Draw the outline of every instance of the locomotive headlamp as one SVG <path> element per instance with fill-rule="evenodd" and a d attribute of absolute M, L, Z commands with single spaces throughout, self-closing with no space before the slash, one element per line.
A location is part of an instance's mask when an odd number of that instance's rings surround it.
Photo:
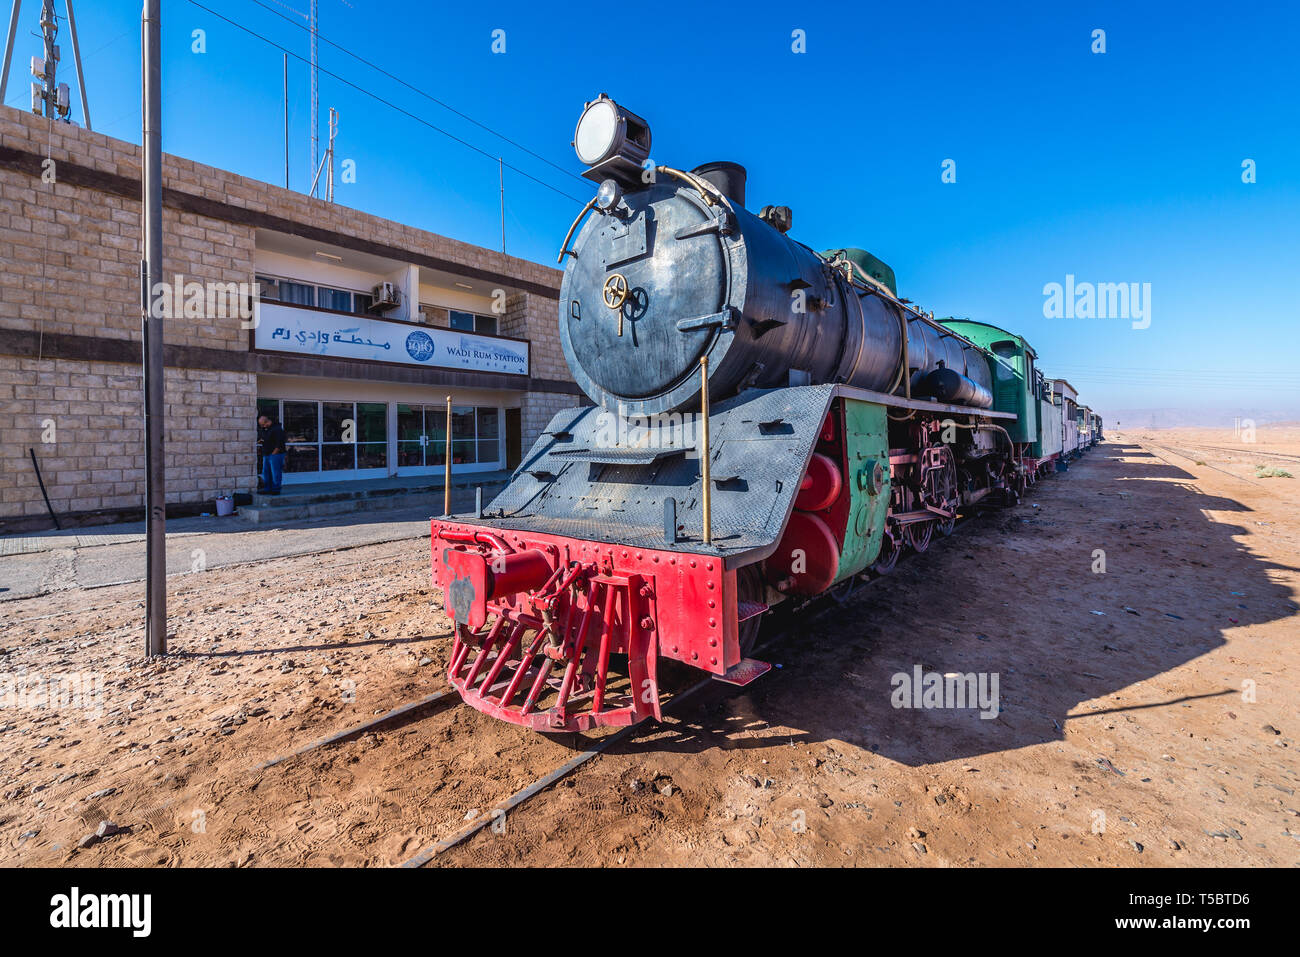
<path fill-rule="evenodd" d="M 612 179 L 604 179 L 597 192 L 596 201 L 596 207 L 605 212 L 611 212 L 621 199 L 622 191 L 616 182 Z"/>
<path fill-rule="evenodd" d="M 576 128 L 573 144 L 578 157 L 589 169 L 585 176 L 598 181 L 611 177 L 623 183 L 633 183 L 640 179 L 641 165 L 649 156 L 651 137 L 650 130 L 645 120 L 620 106 L 603 93 L 596 100 L 586 104 Z"/>

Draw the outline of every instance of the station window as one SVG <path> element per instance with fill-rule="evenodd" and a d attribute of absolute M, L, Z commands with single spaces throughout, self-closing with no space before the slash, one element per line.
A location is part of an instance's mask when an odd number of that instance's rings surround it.
<path fill-rule="evenodd" d="M 318 307 L 350 313 L 354 311 L 354 295 L 351 291 L 321 286 L 318 290 Z"/>
<path fill-rule="evenodd" d="M 279 418 L 286 432 L 285 472 L 295 474 L 387 469 L 387 404 L 383 402 L 350 402 L 299 400 L 283 400 L 258 398 L 258 412 Z"/>
<path fill-rule="evenodd" d="M 254 278 L 259 285 L 258 295 L 260 299 L 264 301 L 279 301 L 280 297 L 279 286 L 280 280 L 266 276 L 258 275 Z"/>
<path fill-rule="evenodd" d="M 356 315 L 369 313 L 373 299 L 368 293 L 257 274 L 256 279 L 260 286 L 260 298 L 265 301 L 276 301 L 289 304 L 317 307 Z"/>
<path fill-rule="evenodd" d="M 315 306 L 317 304 L 316 297 L 316 287 L 309 284 L 295 282 L 288 280 L 280 280 L 278 284 L 279 288 L 279 301 L 297 305 Z"/>
<path fill-rule="evenodd" d="M 477 426 L 478 458 L 479 462 L 490 462 L 497 461 L 500 457 L 500 416 L 496 408 L 480 407 L 477 410 Z"/>
<path fill-rule="evenodd" d="M 491 335 L 495 335 L 497 331 L 497 324 L 496 317 L 479 315 L 471 313 L 452 310 L 450 314 L 449 328 Z"/>

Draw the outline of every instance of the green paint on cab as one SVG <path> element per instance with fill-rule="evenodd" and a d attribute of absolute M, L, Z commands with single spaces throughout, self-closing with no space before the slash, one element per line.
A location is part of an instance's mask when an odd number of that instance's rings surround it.
<path fill-rule="evenodd" d="M 837 582 L 861 571 L 877 559 L 881 548 L 890 498 L 890 478 L 888 444 L 888 422 L 886 406 L 845 398 L 844 403 L 844 430 L 847 465 L 845 479 L 850 491 L 850 507 L 842 552 L 836 575 Z"/>

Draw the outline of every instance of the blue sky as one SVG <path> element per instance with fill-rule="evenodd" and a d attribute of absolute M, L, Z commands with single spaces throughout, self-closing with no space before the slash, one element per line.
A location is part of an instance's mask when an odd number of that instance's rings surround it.
<path fill-rule="evenodd" d="M 566 227 L 592 191 L 569 144 L 582 102 L 605 90 L 651 123 L 656 161 L 682 168 L 726 158 L 749 168 L 749 206 L 777 203 L 794 208 L 794 237 L 817 249 L 857 244 L 895 267 L 901 294 L 934 311 L 994 322 L 1027 335 L 1049 373 L 1064 374 L 1101 408 L 1182 407 L 1300 414 L 1300 88 L 1294 59 L 1300 44 L 1300 8 L 1293 4 L 1097 3 L 807 5 L 767 3 L 575 9 L 532 3 L 438 4 L 320 0 L 321 66 L 480 149 L 476 151 L 323 73 L 319 81 L 322 127 L 328 106 L 340 110 L 339 158 L 355 160 L 358 182 L 336 187 L 339 202 L 484 246 L 500 246 L 497 155 L 517 170 L 506 169 L 507 252 L 551 264 Z M 276 183 L 283 181 L 281 49 L 307 57 L 306 0 L 205 0 L 203 4 L 279 45 L 274 47 L 184 0 L 164 0 L 164 150 Z M 80 0 L 76 7 L 95 129 L 139 142 L 139 3 Z M 1127 319 L 1045 319 L 1043 286 L 1069 274 L 1079 281 L 1151 283 L 1151 327 L 1135 331 Z M 290 56 L 291 186 L 309 184 L 308 68 Z M 23 105 L 39 3 L 27 0 L 6 101 Z M 338 44 L 555 163 L 549 165 L 346 55 Z M 61 80 L 72 81 L 70 45 L 65 32 Z M 1242 183 L 1244 159 L 1256 161 L 1257 183 Z M 940 181 L 945 159 L 956 162 L 956 183 Z M 206 53 L 191 52 L 195 29 L 205 30 Z M 506 53 L 491 52 L 495 29 L 505 30 Z M 1106 53 L 1091 52 L 1095 29 L 1105 30 Z M 806 53 L 791 50 L 795 29 L 806 31 Z"/>

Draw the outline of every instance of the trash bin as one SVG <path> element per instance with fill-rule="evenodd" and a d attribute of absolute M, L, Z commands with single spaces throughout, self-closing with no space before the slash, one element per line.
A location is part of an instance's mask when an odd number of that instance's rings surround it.
<path fill-rule="evenodd" d="M 234 511 L 234 501 L 233 497 L 229 495 L 221 496 L 216 499 L 216 512 L 217 516 L 222 517 L 231 515 Z"/>

